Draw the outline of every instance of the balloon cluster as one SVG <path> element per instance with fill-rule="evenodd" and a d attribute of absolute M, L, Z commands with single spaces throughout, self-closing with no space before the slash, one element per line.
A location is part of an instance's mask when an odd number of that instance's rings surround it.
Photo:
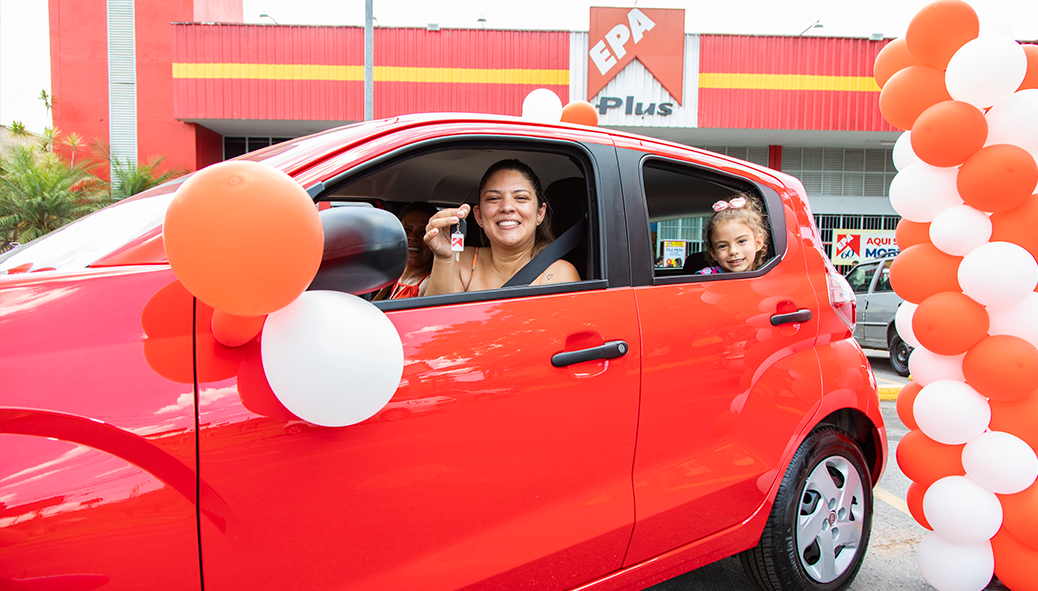
<path fill-rule="evenodd" d="M 180 186 L 164 217 L 163 239 L 167 257 L 178 280 L 196 298 L 213 309 L 211 328 L 214 339 L 225 347 L 240 347 L 259 337 L 262 372 L 278 400 L 297 417 L 318 425 L 341 426 L 357 423 L 374 415 L 392 398 L 403 372 L 402 341 L 389 319 L 378 309 L 356 296 L 330 291 L 306 291 L 321 265 L 325 238 L 321 218 L 310 196 L 287 174 L 257 162 L 227 161 L 199 171 Z"/>
<path fill-rule="evenodd" d="M 530 92 L 524 100 L 522 107 L 522 117 L 540 122 L 549 123 L 564 122 L 592 126 L 598 126 L 598 112 L 592 104 L 586 101 L 571 101 L 564 108 L 558 95 L 549 89 L 539 88 Z"/>
<path fill-rule="evenodd" d="M 939 0 L 928 5 L 913 18 L 904 38 L 889 43 L 876 58 L 875 75 L 882 89 L 879 108 L 889 123 L 906 130 L 896 142 L 893 156 L 898 172 L 889 189 L 893 208 L 903 217 L 896 231 L 902 251 L 889 270 L 892 287 L 905 300 L 894 319 L 900 336 L 915 348 L 908 363 L 915 381 L 904 388 L 897 401 L 899 417 L 912 430 L 899 442 L 896 461 L 912 482 L 907 504 L 918 523 L 933 531 L 920 543 L 916 557 L 925 580 L 941 591 L 974 591 L 985 588 L 994 573 L 1014 591 L 1038 588 L 1038 454 L 1038 241 L 1038 49 L 999 35 L 980 35 L 979 19 L 970 5 L 958 0 Z"/>

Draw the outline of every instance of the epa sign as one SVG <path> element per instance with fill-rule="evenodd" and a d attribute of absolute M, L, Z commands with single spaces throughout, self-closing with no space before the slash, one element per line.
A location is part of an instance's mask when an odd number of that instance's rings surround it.
<path fill-rule="evenodd" d="M 684 9 L 651 9 L 591 7 L 589 40 L 588 97 L 595 97 L 622 70 L 636 57 L 676 101 L 681 104 L 682 98 L 684 63 Z"/>

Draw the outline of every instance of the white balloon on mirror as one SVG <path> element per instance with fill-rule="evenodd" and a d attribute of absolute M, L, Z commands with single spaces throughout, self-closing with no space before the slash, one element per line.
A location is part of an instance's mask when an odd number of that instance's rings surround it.
<path fill-rule="evenodd" d="M 986 398 L 961 380 L 945 379 L 933 382 L 923 387 L 917 395 L 913 405 L 913 416 L 920 430 L 929 438 L 946 445 L 958 445 L 966 443 L 978 437 L 988 428 L 991 417 L 991 410 Z M 918 354 L 919 350 L 913 351 L 912 359 Z"/>
<path fill-rule="evenodd" d="M 954 256 L 964 256 L 974 249 L 989 241 L 992 233 L 992 223 L 988 215 L 967 205 L 963 204 L 950 207 L 937 214 L 930 226 L 929 233 L 931 241 L 939 250 Z"/>
<path fill-rule="evenodd" d="M 1027 56 L 1020 44 L 1011 38 L 998 35 L 988 35 L 973 39 L 958 49 L 949 62 L 945 74 L 945 84 L 949 93 L 954 100 L 967 102 L 981 109 L 989 107 L 1007 98 L 1017 90 L 1026 75 L 1027 67 Z"/>

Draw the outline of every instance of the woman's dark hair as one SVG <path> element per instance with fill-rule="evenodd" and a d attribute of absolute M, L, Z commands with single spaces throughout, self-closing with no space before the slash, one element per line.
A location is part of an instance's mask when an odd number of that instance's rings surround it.
<path fill-rule="evenodd" d="M 414 212 L 419 212 L 428 216 L 426 217 L 431 217 L 437 213 L 438 209 L 433 205 L 427 202 L 421 201 L 416 201 L 408 204 L 399 212 L 399 218 L 402 219 L 408 214 Z"/>
<path fill-rule="evenodd" d="M 535 238 L 536 249 L 537 253 L 556 239 L 551 229 L 551 207 L 548 203 L 540 181 L 535 172 L 526 164 L 516 159 L 503 159 L 490 166 L 484 174 L 479 184 L 477 200 L 481 200 L 484 188 L 491 177 L 496 173 L 507 170 L 519 172 L 530 184 L 534 190 L 538 208 L 543 204 L 547 205 L 542 223 L 537 226 Z"/>

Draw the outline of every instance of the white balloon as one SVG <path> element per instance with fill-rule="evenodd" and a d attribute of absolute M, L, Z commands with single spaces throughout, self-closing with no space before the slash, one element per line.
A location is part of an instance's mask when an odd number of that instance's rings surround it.
<path fill-rule="evenodd" d="M 1000 144 L 1012 144 L 1030 151 L 1038 150 L 1038 89 L 1025 89 L 1014 93 L 1005 99 L 994 105 L 985 116 L 988 126 L 988 135 L 985 145 Z"/>
<path fill-rule="evenodd" d="M 899 171 L 903 170 L 911 165 L 922 162 L 912 148 L 910 139 L 911 129 L 902 133 L 895 142 L 892 153 L 892 157 L 895 168 Z"/>
<path fill-rule="evenodd" d="M 958 544 L 979 544 L 987 541 L 998 532 L 1003 520 L 1003 512 L 1001 504 L 995 494 L 981 486 L 969 478 L 962 476 L 949 476 L 936 481 L 927 489 L 922 503 L 924 515 L 934 531 L 947 541 Z"/>
<path fill-rule="evenodd" d="M 924 387 L 939 380 L 953 380 L 964 381 L 962 362 L 965 354 L 950 356 L 939 355 L 919 345 L 913 351 L 909 359 L 909 367 L 913 380 Z"/>
<path fill-rule="evenodd" d="M 922 387 L 913 404 L 913 415 L 921 431 L 928 437 L 940 443 L 948 445 L 957 445 L 966 443 L 981 435 L 987 429 L 990 422 L 991 412 L 987 399 L 970 386 L 959 380 L 939 380 Z M 913 359 L 917 354 L 918 350 L 913 352 Z"/>
<path fill-rule="evenodd" d="M 989 107 L 1013 94 L 1023 80 L 1027 70 L 1027 57 L 1022 47 L 1013 39 L 998 35 L 989 35 L 974 39 L 961 47 L 952 57 L 948 64 L 945 75 L 945 83 L 948 91 L 953 99 L 970 103 L 981 109 Z"/>
<path fill-rule="evenodd" d="M 959 284 L 966 295 L 983 305 L 995 308 L 1013 305 L 1022 301 L 1038 286 L 1038 261 L 1025 249 L 1018 245 L 1008 242 L 989 242 L 974 249 L 967 254 L 959 266 L 957 274 Z"/>
<path fill-rule="evenodd" d="M 918 348 L 921 346 L 915 336 L 912 327 L 912 319 L 915 311 L 919 305 L 910 302 L 904 301 L 898 308 L 895 315 L 895 327 L 900 338 L 914 348 Z"/>
<path fill-rule="evenodd" d="M 1013 434 L 997 431 L 988 431 L 965 445 L 962 454 L 962 462 L 968 476 L 978 484 L 994 493 L 1003 494 L 1015 494 L 1031 486 L 1038 477 L 1038 456 L 1028 444 Z"/>
<path fill-rule="evenodd" d="M 963 256 L 983 244 L 987 243 L 991 236 L 993 226 L 987 214 L 964 204 L 950 207 L 937 214 L 930 227 L 929 232 L 931 242 L 940 250 L 948 254 L 956 256 Z"/>
<path fill-rule="evenodd" d="M 403 369 L 403 349 L 399 335 L 389 318 L 375 306 L 356 296 L 333 291 L 306 291 L 288 306 L 269 315 L 263 327 L 261 339 L 261 356 L 263 368 L 272 390 L 286 408 L 300 418 L 314 424 L 332 427 L 355 424 L 373 416 L 388 403 L 399 385 Z"/>
<path fill-rule="evenodd" d="M 956 182 L 957 168 L 939 168 L 920 162 L 908 166 L 896 174 L 891 183 L 889 193 L 891 204 L 897 213 L 912 221 L 922 223 L 931 222 L 937 214 L 949 207 L 962 204 L 963 200 L 959 197 Z"/>
<path fill-rule="evenodd" d="M 543 88 L 539 88 L 530 92 L 524 100 L 522 107 L 522 117 L 528 119 L 540 122 L 549 123 L 555 123 L 560 122 L 562 114 L 563 106 L 561 100 L 556 93 L 549 89 Z"/>
<path fill-rule="evenodd" d="M 988 585 L 994 572 L 994 557 L 990 542 L 965 545 L 955 544 L 943 538 L 935 532 L 930 532 L 920 543 L 917 548 L 917 561 L 921 572 L 925 580 L 939 591 L 981 591 Z"/>
<path fill-rule="evenodd" d="M 1038 348 L 1038 293 L 1032 292 L 1019 302 L 1010 306 L 987 308 L 990 321 L 989 335 L 1009 335 L 1022 338 Z"/>

